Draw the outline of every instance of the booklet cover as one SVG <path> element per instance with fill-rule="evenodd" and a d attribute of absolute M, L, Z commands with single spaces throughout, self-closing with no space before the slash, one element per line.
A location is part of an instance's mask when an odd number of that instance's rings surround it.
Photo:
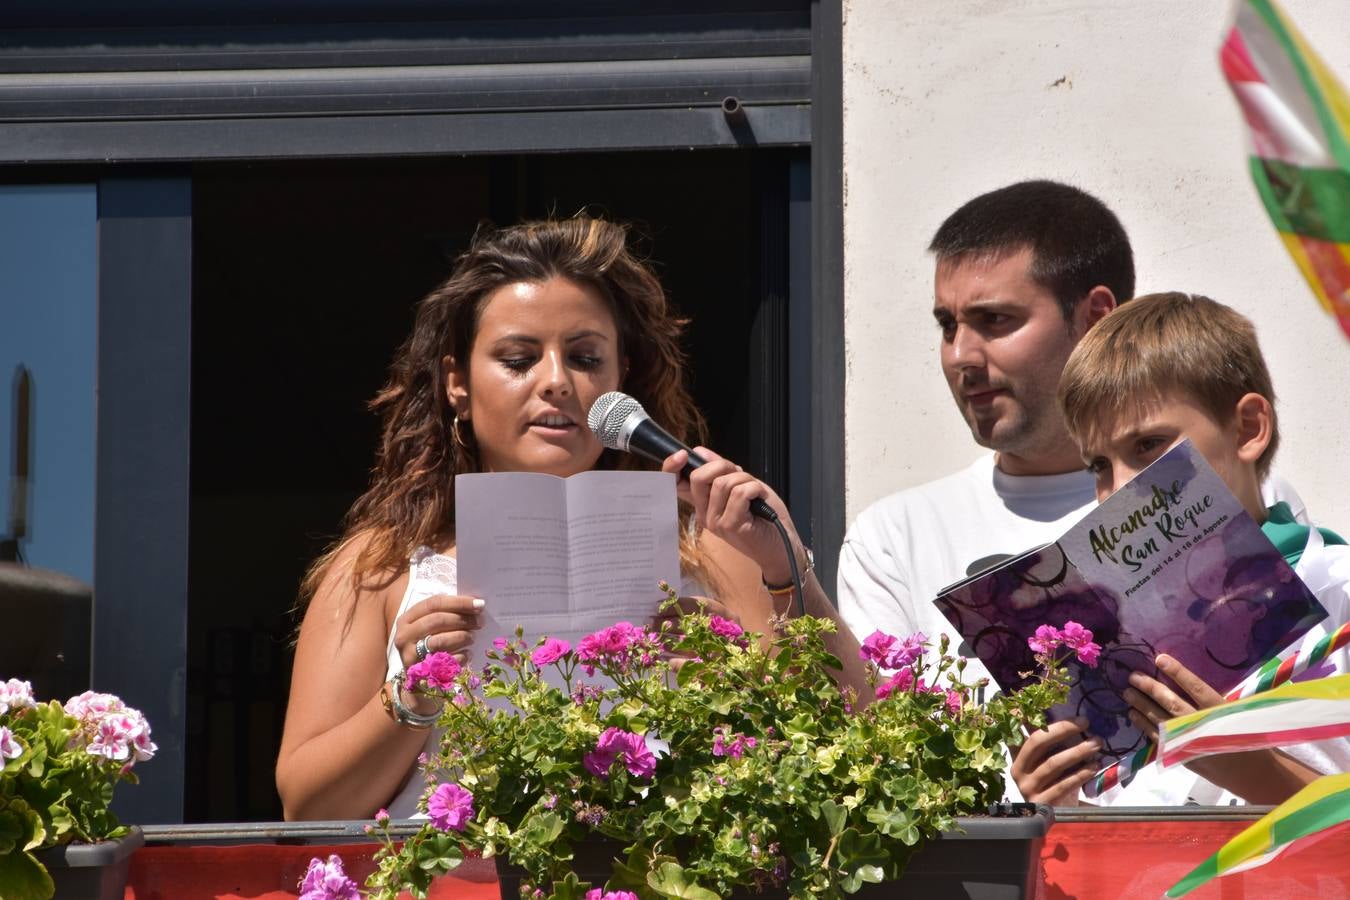
<path fill-rule="evenodd" d="M 565 478 L 539 473 L 477 473 L 456 475 L 457 592 L 485 599 L 484 634 L 489 638 L 513 635 L 517 626 L 523 626 L 527 642 L 545 635 L 567 639 L 575 646 L 580 637 L 625 619 L 638 626 L 653 619 L 664 596 L 658 587 L 661 580 L 680 587 L 679 528 L 674 475 L 659 472 L 592 470 Z"/>
<path fill-rule="evenodd" d="M 1092 511 L 1054 543 L 1016 557 L 943 590 L 935 602 L 1003 689 L 1016 689 L 1036 665 L 1026 641 L 1042 623 L 1061 627 L 1070 619 L 1090 628 L 1103 649 L 1096 669 L 1069 663 L 1072 686 L 1068 702 L 1051 710 L 1051 720 L 1082 716 L 1090 721 L 1090 732 L 1104 740 L 1103 755 L 1122 757 L 1146 742 L 1127 717 L 1129 706 L 1121 697 L 1133 670 L 1166 680 L 1152 662 L 1159 652 L 1169 653 L 1222 694 L 1310 629 L 1327 614 L 1218 475 L 1188 441 L 1182 441 Z"/>

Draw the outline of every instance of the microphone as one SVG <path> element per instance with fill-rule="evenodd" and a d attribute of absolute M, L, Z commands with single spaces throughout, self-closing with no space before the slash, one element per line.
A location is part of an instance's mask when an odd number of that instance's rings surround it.
<path fill-rule="evenodd" d="M 603 394 L 593 404 L 588 415 L 588 426 L 605 448 L 634 453 L 659 463 L 678 450 L 689 451 L 688 461 L 680 472 L 681 477 L 688 478 L 695 468 L 707 462 L 691 451 L 689 447 L 666 431 L 652 419 L 637 400 L 621 392 L 614 391 Z M 749 505 L 752 515 L 775 523 L 779 516 L 762 498 L 754 498 Z"/>

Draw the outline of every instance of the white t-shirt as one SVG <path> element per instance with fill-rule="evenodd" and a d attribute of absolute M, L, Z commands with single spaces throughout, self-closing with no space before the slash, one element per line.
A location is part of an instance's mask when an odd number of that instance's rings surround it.
<path fill-rule="evenodd" d="M 1085 470 L 1051 476 L 1011 476 L 996 469 L 992 452 L 955 474 L 885 497 L 866 508 L 849 529 L 841 549 L 838 567 L 838 606 L 841 617 L 860 641 L 877 629 L 901 637 L 922 631 L 935 646 L 939 634 L 947 634 L 955 651 L 961 638 L 932 603 L 943 588 L 987 566 L 991 555 L 1014 555 L 1055 540 L 1097 503 L 1093 477 Z M 966 673 L 971 679 L 990 676 L 985 668 L 971 653 Z"/>

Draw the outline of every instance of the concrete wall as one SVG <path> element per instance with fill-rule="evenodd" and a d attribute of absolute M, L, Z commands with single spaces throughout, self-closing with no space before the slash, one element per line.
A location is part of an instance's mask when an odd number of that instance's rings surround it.
<path fill-rule="evenodd" d="M 1245 126 L 1220 74 L 1216 53 L 1232 12 L 1227 0 L 844 0 L 844 121 L 847 397 L 846 479 L 849 522 L 874 498 L 956 469 L 980 453 L 954 407 L 937 363 L 938 333 L 931 316 L 933 264 L 923 250 L 942 218 L 978 193 L 1029 177 L 1049 177 L 1077 184 L 1102 198 L 1122 218 L 1135 248 L 1139 292 L 1176 289 L 1208 293 L 1254 319 L 1278 390 L 1283 441 L 1275 468 L 1297 487 L 1317 521 L 1350 533 L 1350 343 L 1318 305 L 1276 236 L 1246 174 Z M 1345 0 L 1285 0 L 1285 10 L 1341 80 L 1350 85 L 1350 6 Z"/>

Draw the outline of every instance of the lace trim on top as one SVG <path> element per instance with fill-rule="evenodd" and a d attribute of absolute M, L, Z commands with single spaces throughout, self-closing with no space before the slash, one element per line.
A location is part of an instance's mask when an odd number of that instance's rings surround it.
<path fill-rule="evenodd" d="M 457 593 L 457 560 L 453 557 L 438 553 L 426 546 L 417 547 L 410 558 L 409 578 L 405 592 L 395 617 L 395 622 L 414 604 L 434 595 L 444 593 L 453 594 Z M 391 678 L 403 666 L 394 646 L 395 629 L 391 628 L 386 648 L 386 656 L 388 664 L 387 678 Z"/>

